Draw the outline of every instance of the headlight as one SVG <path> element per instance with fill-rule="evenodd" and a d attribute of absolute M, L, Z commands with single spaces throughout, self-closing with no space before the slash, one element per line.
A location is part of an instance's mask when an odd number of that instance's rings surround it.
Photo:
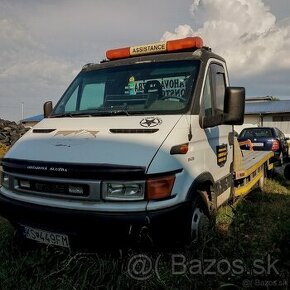
<path fill-rule="evenodd" d="M 107 181 L 109 182 L 104 182 L 102 188 L 102 195 L 104 199 L 109 200 L 142 200 L 144 199 L 145 185 L 145 181 L 120 182 L 114 181 Z"/>
<path fill-rule="evenodd" d="M 1 185 L 6 188 L 9 188 L 9 177 L 6 173 L 2 172 L 0 172 L 1 174 Z"/>

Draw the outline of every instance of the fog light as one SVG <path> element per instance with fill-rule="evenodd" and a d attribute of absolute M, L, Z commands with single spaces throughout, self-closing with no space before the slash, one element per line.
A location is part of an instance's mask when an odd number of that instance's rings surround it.
<path fill-rule="evenodd" d="M 24 180 L 20 180 L 19 182 L 19 186 L 22 188 L 29 189 L 31 185 L 30 186 L 30 181 Z"/>
<path fill-rule="evenodd" d="M 9 186 L 9 177 L 6 173 L 2 172 L 1 173 L 1 185 L 6 188 L 10 187 Z"/>

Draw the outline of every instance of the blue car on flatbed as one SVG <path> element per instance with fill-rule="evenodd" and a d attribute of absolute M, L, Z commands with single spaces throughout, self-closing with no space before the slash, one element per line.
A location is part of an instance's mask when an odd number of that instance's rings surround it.
<path fill-rule="evenodd" d="M 288 157 L 288 149 L 289 151 L 287 140 L 290 138 L 286 138 L 283 132 L 277 128 L 271 127 L 249 127 L 251 128 L 246 128 L 242 130 L 238 137 L 238 141 L 241 142 L 248 140 L 252 141 L 252 146 L 253 150 L 258 151 L 274 151 L 274 161 L 278 161 L 282 165 Z M 241 149 L 250 149 L 250 146 L 246 144 L 241 146 Z"/>

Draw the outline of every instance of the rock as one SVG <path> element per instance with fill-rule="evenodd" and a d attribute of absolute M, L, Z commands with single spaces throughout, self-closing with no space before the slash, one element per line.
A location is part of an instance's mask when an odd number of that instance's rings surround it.
<path fill-rule="evenodd" d="M 0 119 L 0 145 L 3 144 L 8 147 L 12 146 L 18 139 L 28 131 L 27 127 L 26 129 L 22 124 L 17 124 L 14 122 L 6 120 Z"/>

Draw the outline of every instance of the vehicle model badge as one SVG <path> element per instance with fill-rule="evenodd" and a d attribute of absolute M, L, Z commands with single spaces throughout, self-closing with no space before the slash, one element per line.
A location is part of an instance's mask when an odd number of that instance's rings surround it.
<path fill-rule="evenodd" d="M 140 121 L 140 125 L 144 127 L 154 127 L 161 124 L 162 122 L 162 120 L 160 118 L 156 117 L 148 117 L 146 118 L 145 118 Z"/>
<path fill-rule="evenodd" d="M 100 132 L 98 131 L 89 130 L 81 129 L 79 130 L 64 130 L 58 131 L 53 135 L 56 136 L 60 135 L 65 136 L 80 136 L 91 135 L 91 136 L 96 138 L 96 135 Z"/>

